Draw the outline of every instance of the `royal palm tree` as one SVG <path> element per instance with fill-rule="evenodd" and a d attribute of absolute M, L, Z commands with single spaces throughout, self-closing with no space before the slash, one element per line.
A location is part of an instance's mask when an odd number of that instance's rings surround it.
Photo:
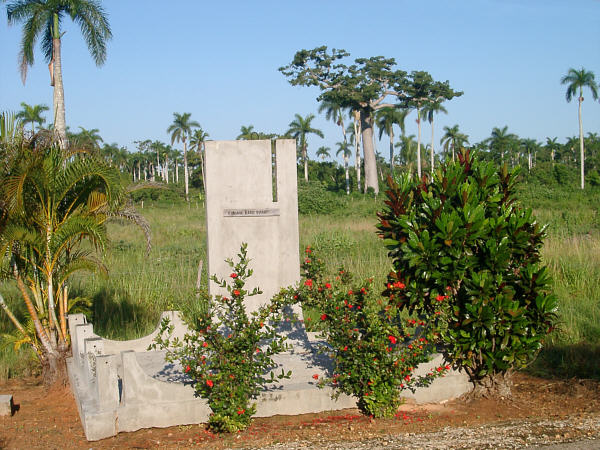
<path fill-rule="evenodd" d="M 60 147 L 65 148 L 67 143 L 64 94 L 62 74 L 61 41 L 63 34 L 61 30 L 61 23 L 65 17 L 69 17 L 78 24 L 88 48 L 97 66 L 103 65 L 106 58 L 106 43 L 112 36 L 106 15 L 100 3 L 95 0 L 11 0 L 7 7 L 8 24 L 23 23 L 21 46 L 19 55 L 20 67 L 23 83 L 26 79 L 27 70 L 34 62 L 34 47 L 39 38 L 42 37 L 41 46 L 46 60 L 49 64 L 51 84 L 54 88 L 53 103 L 54 128 Z"/>
<path fill-rule="evenodd" d="M 338 156 L 342 154 L 344 163 L 345 179 L 346 193 L 348 196 L 350 192 L 349 169 L 349 159 L 352 154 L 352 151 L 348 142 L 345 141 L 336 143 L 338 149 L 335 154 Z"/>
<path fill-rule="evenodd" d="M 426 103 L 423 108 L 422 111 L 423 118 L 429 122 L 431 126 L 431 141 L 430 156 L 431 172 L 433 175 L 434 167 L 434 156 L 435 152 L 434 147 L 434 117 L 436 113 L 447 113 L 447 111 L 443 105 L 439 102 L 433 102 L 431 103 Z"/>
<path fill-rule="evenodd" d="M 99 134 L 99 129 L 92 129 L 88 130 L 80 126 L 80 132 L 73 135 L 74 140 L 73 144 L 77 147 L 88 150 L 98 150 L 100 147 L 100 143 L 104 142 L 102 138 Z"/>
<path fill-rule="evenodd" d="M 493 156 L 498 162 L 503 163 L 507 153 L 509 153 L 513 144 L 518 138 L 516 135 L 508 132 L 508 126 L 504 126 L 503 128 L 493 127 L 490 138 L 487 141 Z"/>
<path fill-rule="evenodd" d="M 319 104 L 318 113 L 325 113 L 325 118 L 332 121 L 341 128 L 342 133 L 344 142 L 347 142 L 346 131 L 343 118 L 345 109 L 341 107 L 336 103 L 329 100 L 324 100 Z"/>
<path fill-rule="evenodd" d="M 390 171 L 393 172 L 394 150 L 394 132 L 393 127 L 397 124 L 400 128 L 403 135 L 405 134 L 405 120 L 410 111 L 407 109 L 400 109 L 387 107 L 381 109 L 376 112 L 375 123 L 379 129 L 379 139 L 381 139 L 384 132 L 388 136 L 390 141 L 389 148 L 389 157 Z"/>
<path fill-rule="evenodd" d="M 320 146 L 316 153 L 316 154 L 319 158 L 320 156 L 323 161 L 326 159 L 331 157 L 330 152 L 330 148 L 325 146 Z"/>
<path fill-rule="evenodd" d="M 310 114 L 303 118 L 300 114 L 295 114 L 295 119 L 289 124 L 289 128 L 286 134 L 288 134 L 298 141 L 304 166 L 304 175 L 305 181 L 308 181 L 308 167 L 307 144 L 307 138 L 309 134 L 314 134 L 324 139 L 323 131 L 312 127 L 312 120 L 314 120 L 315 116 L 314 114 Z"/>
<path fill-rule="evenodd" d="M 460 132 L 458 124 L 451 127 L 445 126 L 444 129 L 445 134 L 443 136 L 440 141 L 440 144 L 443 145 L 445 151 L 448 152 L 448 149 L 451 148 L 452 154 L 452 160 L 455 161 L 455 155 L 456 151 L 466 144 L 468 144 L 468 136 Z"/>
<path fill-rule="evenodd" d="M 37 123 L 40 127 L 45 122 L 45 118 L 41 116 L 42 113 L 49 110 L 48 106 L 42 104 L 31 106 L 24 102 L 21 103 L 22 110 L 18 112 L 16 116 L 21 122 L 24 125 L 31 123 L 32 129 L 32 133 L 35 133 L 35 124 Z"/>
<path fill-rule="evenodd" d="M 260 134 L 256 131 L 254 130 L 254 126 L 252 125 L 248 125 L 250 126 L 241 126 L 240 130 L 240 134 L 236 137 L 236 139 L 241 140 L 256 140 L 260 138 Z"/>
<path fill-rule="evenodd" d="M 205 175 L 204 168 L 205 164 L 204 153 L 204 146 L 205 142 L 210 135 L 201 128 L 197 128 L 199 129 L 195 129 L 190 139 L 190 148 L 196 151 L 200 158 L 200 162 L 201 172 L 204 190 L 206 193 Z"/>
<path fill-rule="evenodd" d="M 546 139 L 546 147 L 550 152 L 551 159 L 552 163 L 554 163 L 556 152 L 560 147 L 560 145 L 557 141 L 557 137 L 552 138 L 548 137 Z"/>
<path fill-rule="evenodd" d="M 177 113 L 173 113 L 174 115 L 173 123 L 168 127 L 167 132 L 171 134 L 171 146 L 176 142 L 183 142 L 184 160 L 184 177 L 186 201 L 189 201 L 189 176 L 188 171 L 187 148 L 187 139 L 191 134 L 193 128 L 200 128 L 200 124 L 196 121 L 190 121 L 191 113 L 185 113 L 181 114 Z"/>
<path fill-rule="evenodd" d="M 595 77 L 593 72 L 587 71 L 583 68 L 577 70 L 570 68 L 567 74 L 561 79 L 561 83 L 567 85 L 566 98 L 568 103 L 576 95 L 578 95 L 578 109 L 579 131 L 580 155 L 580 167 L 581 189 L 584 189 L 584 162 L 585 158 L 583 133 L 582 116 L 583 88 L 588 88 L 591 92 L 594 100 L 598 99 L 598 87 L 595 81 Z"/>
<path fill-rule="evenodd" d="M 540 144 L 534 139 L 528 138 L 520 139 L 520 143 L 523 149 L 527 152 L 527 156 L 528 170 L 530 172 L 533 166 L 533 159 L 539 148 Z"/>
<path fill-rule="evenodd" d="M 395 146 L 401 148 L 396 159 L 400 165 L 405 165 L 409 171 L 413 171 L 412 170 L 413 163 L 416 163 L 417 155 L 417 143 L 415 140 L 415 135 L 411 135 L 407 136 L 403 134 L 400 138 L 400 140 Z"/>

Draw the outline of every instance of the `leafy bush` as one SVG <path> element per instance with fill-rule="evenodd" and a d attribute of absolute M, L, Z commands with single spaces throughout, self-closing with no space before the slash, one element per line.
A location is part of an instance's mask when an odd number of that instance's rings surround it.
<path fill-rule="evenodd" d="M 319 182 L 313 182 L 305 183 L 303 182 L 298 184 L 298 209 L 300 214 L 332 214 L 341 209 L 343 210 L 346 205 L 346 200 L 343 196 L 327 191 L 323 185 Z"/>
<path fill-rule="evenodd" d="M 320 380 L 320 385 L 330 384 L 336 391 L 336 395 L 343 393 L 358 397 L 358 408 L 366 415 L 377 417 L 389 417 L 395 414 L 400 403 L 399 391 L 429 384 L 435 377 L 443 375 L 450 367 L 442 366 L 423 377 L 415 377 L 412 372 L 417 365 L 430 360 L 429 356 L 434 349 L 431 339 L 432 330 L 422 321 L 401 319 L 398 308 L 376 294 L 372 279 L 356 283 L 347 271 L 340 269 L 339 274 L 329 281 L 325 276 L 323 264 L 313 253 L 312 249 L 308 246 L 303 266 L 303 279 L 297 296 L 302 305 L 319 310 L 320 326 L 327 345 L 321 350 L 331 355 L 335 362 L 332 377 Z M 420 330 L 417 334 L 416 327 Z"/>
<path fill-rule="evenodd" d="M 530 209 L 522 209 L 515 200 L 516 169 L 509 173 L 506 167 L 497 171 L 491 163 L 480 163 L 470 151 L 463 151 L 456 163 L 449 162 L 437 170 L 432 181 L 414 179 L 408 174 L 389 181 L 387 208 L 380 214 L 379 233 L 384 239 L 395 270 L 388 276 L 391 287 L 384 292 L 397 307 L 436 321 L 441 326 L 440 341 L 445 344 L 448 357 L 467 372 L 475 384 L 477 393 L 501 392 L 507 396 L 510 392 L 510 375 L 512 370 L 526 366 L 541 348 L 545 334 L 551 330 L 556 319 L 557 301 L 549 292 L 550 279 L 546 268 L 539 264 L 544 230 L 535 220 Z M 393 289 L 393 282 L 407 286 L 402 290 Z"/>
<path fill-rule="evenodd" d="M 193 380 L 196 395 L 206 398 L 212 411 L 208 425 L 211 430 L 217 432 L 235 432 L 247 428 L 256 409 L 256 405 L 251 403 L 251 399 L 256 399 L 265 385 L 290 376 L 291 372 L 275 375 L 272 371 L 276 366 L 271 356 L 286 350 L 285 337 L 278 335 L 277 326 L 282 318 L 280 312 L 287 300 L 284 291 L 258 310 L 248 315 L 244 305 L 244 297 L 263 293 L 257 288 L 250 291 L 245 289 L 246 280 L 252 275 L 244 243 L 239 254 L 239 262 L 227 261 L 233 269 L 229 280 L 220 280 L 213 276 L 213 280 L 228 291 L 229 296 L 218 295 L 207 300 L 209 306 L 206 310 L 198 309 L 194 317 L 185 317 L 193 332 L 185 335 L 183 341 L 171 338 L 172 326 L 168 320 L 164 320 L 153 348 L 159 347 L 167 350 L 167 360 L 180 363 L 185 373 Z"/>

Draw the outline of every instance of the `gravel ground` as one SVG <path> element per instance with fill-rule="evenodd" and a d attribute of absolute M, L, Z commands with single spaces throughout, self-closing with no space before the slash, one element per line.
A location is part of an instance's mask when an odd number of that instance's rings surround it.
<path fill-rule="evenodd" d="M 600 449 L 600 416 L 591 416 L 554 420 L 530 420 L 489 425 L 471 428 L 463 428 L 449 427 L 437 432 L 421 434 L 409 433 L 356 441 L 345 441 L 331 442 L 323 441 L 301 442 L 290 442 L 263 448 L 267 450 L 284 449 L 288 450 L 305 449 L 351 450 L 359 449 L 510 449 L 531 448 L 540 449 L 544 448 L 563 449 Z"/>

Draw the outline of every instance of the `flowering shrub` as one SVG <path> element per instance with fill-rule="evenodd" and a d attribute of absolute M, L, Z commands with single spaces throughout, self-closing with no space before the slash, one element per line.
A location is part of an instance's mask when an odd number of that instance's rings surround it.
<path fill-rule="evenodd" d="M 389 274 L 389 283 L 385 293 L 394 305 L 439 323 L 441 341 L 445 344 L 449 358 L 467 372 L 476 386 L 476 392 L 485 395 L 489 393 L 510 395 L 510 375 L 512 370 L 524 367 L 539 351 L 545 334 L 551 329 L 556 319 L 557 301 L 549 292 L 550 278 L 545 268 L 540 263 L 540 252 L 545 234 L 529 210 L 521 208 L 514 198 L 517 170 L 497 169 L 492 164 L 479 162 L 469 150 L 460 153 L 458 162 L 444 164 L 435 173 L 432 180 L 417 180 L 406 174 L 388 180 L 387 207 L 380 215 L 379 234 L 383 237 L 395 270 Z"/>
<path fill-rule="evenodd" d="M 228 279 L 222 281 L 213 276 L 213 280 L 228 291 L 228 296 L 218 295 L 208 299 L 209 308 L 197 317 L 185 317 L 192 331 L 181 340 L 171 338 L 172 326 L 167 319 L 162 322 L 160 332 L 153 346 L 167 349 L 167 361 L 178 361 L 187 375 L 193 380 L 196 395 L 207 399 L 212 412 L 209 421 L 209 428 L 215 432 L 233 432 L 247 428 L 256 409 L 251 400 L 257 398 L 264 386 L 279 379 L 290 377 L 291 372 L 275 375 L 272 371 L 276 366 L 271 356 L 286 350 L 285 337 L 277 334 L 277 326 L 282 318 L 281 310 L 288 300 L 284 290 L 257 311 L 247 314 L 243 298 L 263 293 L 257 287 L 250 291 L 245 288 L 246 280 L 253 274 L 249 267 L 245 243 L 238 254 L 239 262 L 227 261 L 233 270 Z"/>
<path fill-rule="evenodd" d="M 300 302 L 319 311 L 320 328 L 327 344 L 322 350 L 333 357 L 334 367 L 332 377 L 319 380 L 321 385 L 329 384 L 335 388 L 336 395 L 343 393 L 357 397 L 359 409 L 365 414 L 376 417 L 392 417 L 396 412 L 400 403 L 399 392 L 403 389 L 413 389 L 418 386 L 427 385 L 436 377 L 445 374 L 451 367 L 443 365 L 424 377 L 413 376 L 414 369 L 420 363 L 428 361 L 430 353 L 434 350 L 430 337 L 433 330 L 422 321 L 401 318 L 397 307 L 379 296 L 374 288 L 372 279 L 356 283 L 352 281 L 352 276 L 342 268 L 331 280 L 325 276 L 323 263 L 314 254 L 310 246 L 306 250 L 306 259 L 302 265 L 303 276 L 297 296 Z"/>

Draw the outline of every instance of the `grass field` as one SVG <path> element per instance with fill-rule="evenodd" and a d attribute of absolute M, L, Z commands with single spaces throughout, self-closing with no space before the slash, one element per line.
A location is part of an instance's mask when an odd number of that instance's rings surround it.
<path fill-rule="evenodd" d="M 105 254 L 104 261 L 109 270 L 109 279 L 84 273 L 72 281 L 71 294 L 89 298 L 92 303 L 89 314 L 97 333 L 115 339 L 130 339 L 147 334 L 155 327 L 162 310 L 184 308 L 196 301 L 195 289 L 199 262 L 206 259 L 205 246 L 206 232 L 204 212 L 201 204 L 170 203 L 152 204 L 147 203 L 140 211 L 152 225 L 153 249 L 147 256 L 142 233 L 131 224 L 110 224 L 111 243 Z M 571 377 L 600 378 L 600 370 L 597 363 L 600 353 L 600 225 L 597 201 L 576 193 L 556 201 L 539 193 L 523 190 L 522 202 L 532 206 L 540 222 L 549 224 L 543 256 L 554 276 L 554 290 L 560 301 L 560 328 L 549 339 L 541 356 L 531 369 L 538 374 Z M 311 244 L 332 270 L 342 265 L 360 277 L 372 276 L 382 283 L 391 266 L 385 251 L 375 232 L 376 217 L 347 211 L 347 214 L 300 216 L 300 248 Z M 30 352 L 23 350 L 15 352 L 10 339 L 3 338 L 0 350 L 0 379 L 25 373 L 33 366 Z M 4 284 L 2 293 L 9 304 L 20 304 L 15 288 Z M 0 333 L 13 333 L 5 316 L 0 312 Z M 207 274 L 203 273 L 202 282 L 206 286 Z M 364 212 L 359 202 L 354 206 Z"/>

